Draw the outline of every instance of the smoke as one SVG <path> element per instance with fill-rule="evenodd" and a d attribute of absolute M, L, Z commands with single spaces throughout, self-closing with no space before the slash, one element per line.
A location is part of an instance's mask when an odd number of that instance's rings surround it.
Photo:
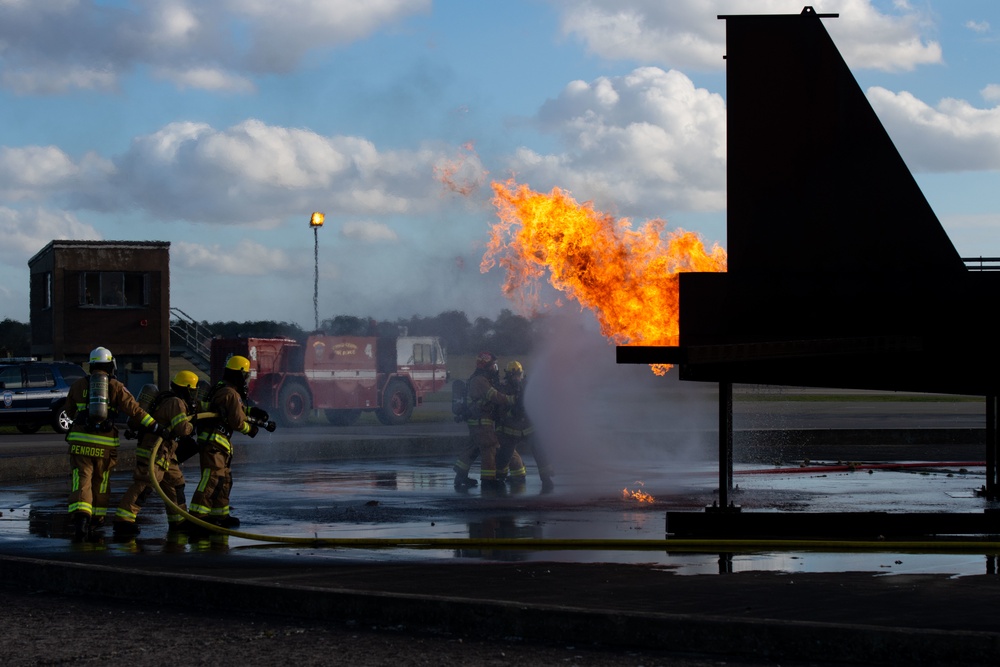
<path fill-rule="evenodd" d="M 642 481 L 644 491 L 655 496 L 687 486 L 686 473 L 715 458 L 717 451 L 717 387 L 713 384 L 679 382 L 676 369 L 657 377 L 646 365 L 618 365 L 615 361 L 615 348 L 600 334 L 598 325 L 589 312 L 573 313 L 563 308 L 551 318 L 552 325 L 526 373 L 525 406 L 534 423 L 539 442 L 552 460 L 561 494 L 565 489 L 606 499 Z"/>

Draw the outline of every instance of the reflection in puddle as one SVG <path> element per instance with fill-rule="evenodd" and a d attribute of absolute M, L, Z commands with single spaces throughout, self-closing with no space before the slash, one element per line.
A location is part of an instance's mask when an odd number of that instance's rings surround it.
<path fill-rule="evenodd" d="M 429 460 L 401 461 L 392 460 L 243 466 L 234 471 L 233 512 L 243 520 L 240 530 L 251 534 L 331 539 L 399 540 L 477 540 L 466 546 L 439 548 L 357 548 L 275 544 L 221 534 L 197 540 L 167 531 L 162 503 L 154 496 L 140 514 L 141 535 L 117 542 L 108 527 L 96 540 L 72 545 L 63 487 L 50 481 L 0 490 L 0 544 L 7 553 L 38 555 L 83 550 L 125 559 L 144 554 L 225 554 L 232 559 L 251 554 L 266 558 L 433 562 L 447 560 L 587 562 L 646 564 L 686 575 L 756 571 L 799 572 L 867 572 L 877 575 L 938 573 L 959 576 L 996 572 L 995 557 L 982 554 L 762 551 L 743 553 L 671 551 L 667 548 L 622 548 L 621 541 L 662 542 L 667 510 L 700 512 L 713 501 L 716 482 L 711 463 L 687 469 L 621 461 L 619 474 L 596 482 L 581 473 L 560 475 L 555 493 L 541 495 L 537 478 L 530 475 L 526 493 L 488 497 L 478 489 L 455 491 L 449 462 Z M 735 474 L 740 490 L 733 495 L 746 511 L 851 511 L 976 512 L 988 504 L 974 493 L 986 476 L 981 468 L 961 471 L 941 470 L 923 474 L 890 470 L 796 474 L 792 471 L 770 474 Z M 495 548 L 480 541 L 495 539 L 564 541 L 565 548 Z M 642 502 L 622 496 L 622 489 L 635 487 L 635 470 L 641 470 L 644 490 L 656 502 Z M 113 481 L 112 503 L 126 487 L 131 473 L 121 473 Z M 592 541 L 586 549 L 573 547 L 574 541 Z M 607 540 L 607 549 L 591 544 Z"/>

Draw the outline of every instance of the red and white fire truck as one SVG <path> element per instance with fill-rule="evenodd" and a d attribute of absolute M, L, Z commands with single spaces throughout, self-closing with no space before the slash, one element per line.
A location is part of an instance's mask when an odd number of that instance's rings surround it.
<path fill-rule="evenodd" d="M 285 426 L 303 425 L 313 410 L 322 410 L 331 424 L 347 426 L 355 423 L 363 411 L 373 411 L 382 424 L 393 425 L 406 423 L 427 394 L 441 390 L 447 382 L 446 358 L 437 337 L 425 336 L 372 337 L 313 334 L 303 342 L 288 338 L 218 338 L 211 341 L 211 375 L 213 384 L 221 379 L 226 362 L 232 355 L 241 355 L 250 360 L 251 368 L 248 397 L 251 403 L 267 410 L 272 418 Z"/>

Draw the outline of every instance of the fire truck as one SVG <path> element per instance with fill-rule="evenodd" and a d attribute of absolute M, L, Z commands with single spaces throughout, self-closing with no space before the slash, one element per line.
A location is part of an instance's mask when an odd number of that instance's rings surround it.
<path fill-rule="evenodd" d="M 404 424 L 409 420 L 415 406 L 421 405 L 426 395 L 442 389 L 448 378 L 444 353 L 437 337 L 426 336 L 373 337 L 314 334 L 302 342 L 289 338 L 216 338 L 211 343 L 211 375 L 213 384 L 221 380 L 228 358 L 239 354 L 250 360 L 251 369 L 248 396 L 250 403 L 267 410 L 272 418 L 285 426 L 304 425 L 313 410 L 322 410 L 330 423 L 342 426 L 353 425 L 363 412 L 374 412 L 381 423 L 388 425 Z"/>

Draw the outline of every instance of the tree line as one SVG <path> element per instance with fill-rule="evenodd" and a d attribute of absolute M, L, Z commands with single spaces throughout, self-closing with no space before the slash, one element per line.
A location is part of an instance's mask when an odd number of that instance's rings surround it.
<path fill-rule="evenodd" d="M 390 321 L 377 321 L 372 318 L 349 315 L 336 315 L 321 321 L 320 331 L 332 335 L 381 336 L 412 335 L 417 336 L 431 335 L 440 337 L 447 352 L 451 354 L 477 353 L 482 350 L 489 350 L 500 356 L 531 352 L 545 324 L 545 317 L 526 318 L 504 308 L 496 318 L 478 317 L 472 320 L 462 311 L 452 310 L 428 317 L 415 315 Z M 314 332 L 301 328 L 297 323 L 266 321 L 240 321 L 200 322 L 201 326 L 220 337 L 285 337 L 302 340 Z"/>
<path fill-rule="evenodd" d="M 371 318 L 348 315 L 335 315 L 322 321 L 320 330 L 333 335 L 376 335 L 380 336 L 413 335 L 431 335 L 440 337 L 447 352 L 451 354 L 468 354 L 488 350 L 500 356 L 530 353 L 546 325 L 545 316 L 526 318 L 504 308 L 495 319 L 480 317 L 471 320 L 464 311 L 452 310 L 428 317 L 415 315 L 390 321 L 377 321 Z M 261 320 L 238 322 L 234 321 L 200 322 L 200 326 L 219 337 L 287 337 L 303 341 L 311 332 L 294 323 Z M 29 356 L 31 343 L 30 325 L 7 318 L 0 322 L 0 356 Z"/>

